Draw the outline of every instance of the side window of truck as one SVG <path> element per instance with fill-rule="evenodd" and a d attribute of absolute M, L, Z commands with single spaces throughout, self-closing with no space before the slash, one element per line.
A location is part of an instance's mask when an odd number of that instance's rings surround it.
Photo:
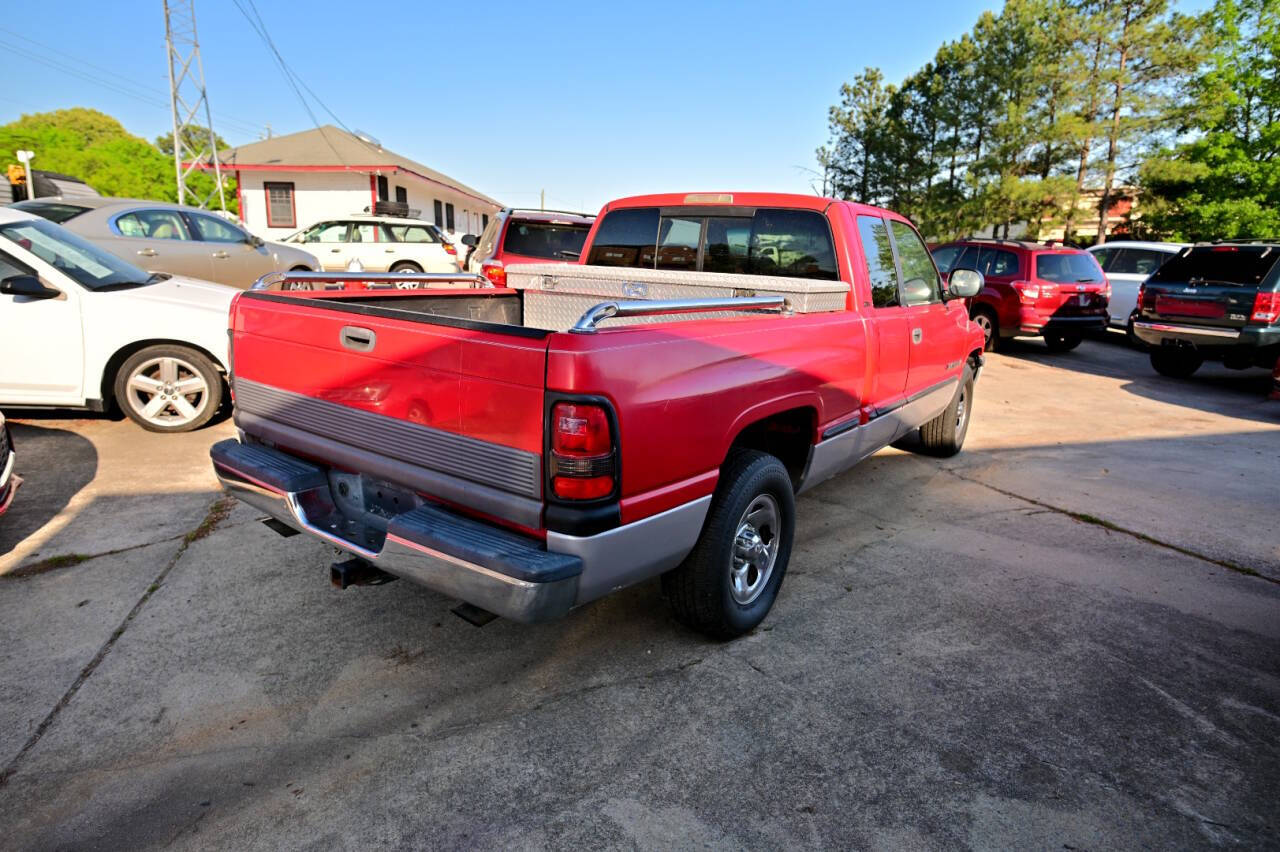
<path fill-rule="evenodd" d="M 870 216 L 857 216 L 857 223 L 871 288 L 873 307 L 882 308 L 899 306 L 897 273 L 894 261 L 892 246 L 884 220 Z"/>
<path fill-rule="evenodd" d="M 938 274 L 926 246 L 913 228 L 899 221 L 892 221 L 891 226 L 893 237 L 896 244 L 904 282 L 903 289 L 905 293 L 919 292 L 929 294 L 905 300 L 908 305 L 925 304 L 941 301 L 940 283 Z"/>
<path fill-rule="evenodd" d="M 659 220 L 658 208 L 635 208 L 618 210 L 607 213 L 599 225 L 587 260 L 587 264 L 624 267 L 653 267 Z"/>

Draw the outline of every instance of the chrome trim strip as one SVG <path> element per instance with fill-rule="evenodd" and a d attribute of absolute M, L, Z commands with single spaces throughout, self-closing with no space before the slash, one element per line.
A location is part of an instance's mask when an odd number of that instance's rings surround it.
<path fill-rule="evenodd" d="M 611 301 L 599 303 L 588 309 L 570 329 L 572 333 L 589 334 L 597 332 L 597 323 L 613 317 L 646 316 L 706 312 L 726 310 L 785 312 L 787 299 L 781 296 L 755 296 L 695 299 L 632 301 Z"/>
<path fill-rule="evenodd" d="M 471 508 L 531 528 L 540 527 L 542 512 L 541 501 L 397 460 L 384 452 L 374 452 L 287 426 L 237 409 L 236 426 L 260 440 L 266 440 L 311 457 L 324 459 L 330 464 L 342 469 L 355 471 Z"/>
<path fill-rule="evenodd" d="M 0 489 L 3 489 L 10 478 L 15 464 L 16 456 L 16 452 L 11 450 L 8 454 L 3 470 L 0 474 Z"/>
<path fill-rule="evenodd" d="M 539 454 L 497 444 L 296 393 L 236 376 L 233 380 L 237 413 L 244 413 L 358 448 L 377 447 L 379 454 L 418 466 L 534 499 L 542 497 L 541 458 Z"/>
<path fill-rule="evenodd" d="M 1215 327 L 1189 326 L 1175 325 L 1145 321 L 1134 321 L 1135 331 L 1140 330 L 1204 337 L 1227 339 L 1238 339 L 1240 335 L 1240 330 L 1214 328 Z"/>
<path fill-rule="evenodd" d="M 679 565 L 696 544 L 711 502 L 711 494 L 654 515 L 593 536 L 579 537 L 551 531 L 547 532 L 547 548 L 551 551 L 579 556 L 583 563 L 583 571 L 579 581 L 575 604 L 582 604 L 622 588 L 658 575 Z"/>

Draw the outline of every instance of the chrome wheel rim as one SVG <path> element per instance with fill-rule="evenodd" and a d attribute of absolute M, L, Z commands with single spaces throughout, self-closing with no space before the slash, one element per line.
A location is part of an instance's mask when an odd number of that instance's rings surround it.
<path fill-rule="evenodd" d="M 739 605 L 748 605 L 755 601 L 767 586 L 775 566 L 780 542 L 780 513 L 777 501 L 771 495 L 762 494 L 755 497 L 743 513 L 738 523 L 730 559 L 730 590 L 733 598 Z"/>
<path fill-rule="evenodd" d="M 171 427 L 186 425 L 200 417 L 209 403 L 209 389 L 207 381 L 193 365 L 180 357 L 165 356 L 144 361 L 129 376 L 126 385 L 126 401 L 141 418 L 158 426 Z"/>
<path fill-rule="evenodd" d="M 980 328 L 984 335 L 984 341 L 989 343 L 993 332 L 993 328 L 990 320 L 986 314 L 978 313 L 973 320 Z"/>
<path fill-rule="evenodd" d="M 965 387 L 962 385 L 957 403 L 956 420 L 956 430 L 958 434 L 962 430 L 967 414 L 967 403 Z"/>

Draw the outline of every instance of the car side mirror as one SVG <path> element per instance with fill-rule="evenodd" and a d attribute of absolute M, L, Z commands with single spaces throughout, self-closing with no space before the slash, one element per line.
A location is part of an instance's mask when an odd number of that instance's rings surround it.
<path fill-rule="evenodd" d="M 256 249 L 265 245 L 265 241 L 256 235 L 252 234 L 248 234 L 245 241 L 249 246 Z"/>
<path fill-rule="evenodd" d="M 475 247 L 478 243 L 478 239 L 476 235 L 472 234 L 466 234 L 460 239 L 461 243 L 470 247 Z"/>
<path fill-rule="evenodd" d="M 54 299 L 62 295 L 61 291 L 47 286 L 36 277 L 31 275 L 15 275 L 0 281 L 0 294 L 25 297 L 32 299 Z"/>
<path fill-rule="evenodd" d="M 954 269 L 948 276 L 947 296 L 951 298 L 971 298 L 977 295 L 985 285 L 985 280 L 983 274 L 973 269 Z"/>

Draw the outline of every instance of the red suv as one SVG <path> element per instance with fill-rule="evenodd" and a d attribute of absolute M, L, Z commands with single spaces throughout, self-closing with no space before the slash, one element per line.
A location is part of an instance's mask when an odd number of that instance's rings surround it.
<path fill-rule="evenodd" d="M 1086 330 L 1105 330 L 1109 320 L 1107 308 L 1111 293 L 1110 285 L 1092 254 L 1085 251 L 1025 241 L 986 239 L 970 239 L 943 244 L 933 250 L 934 259 L 944 276 L 954 269 L 975 269 L 984 274 L 985 286 L 970 303 L 970 316 L 984 331 L 987 350 L 995 350 L 1003 339 L 1019 336 L 1042 336 L 1051 351 L 1068 351 L 1079 345 Z"/>
<path fill-rule="evenodd" d="M 509 263 L 558 261 L 576 262 L 595 219 L 594 215 L 556 211 L 503 209 L 491 220 L 467 258 L 464 267 L 467 271 L 482 274 L 496 287 L 506 287 L 505 265 Z"/>

